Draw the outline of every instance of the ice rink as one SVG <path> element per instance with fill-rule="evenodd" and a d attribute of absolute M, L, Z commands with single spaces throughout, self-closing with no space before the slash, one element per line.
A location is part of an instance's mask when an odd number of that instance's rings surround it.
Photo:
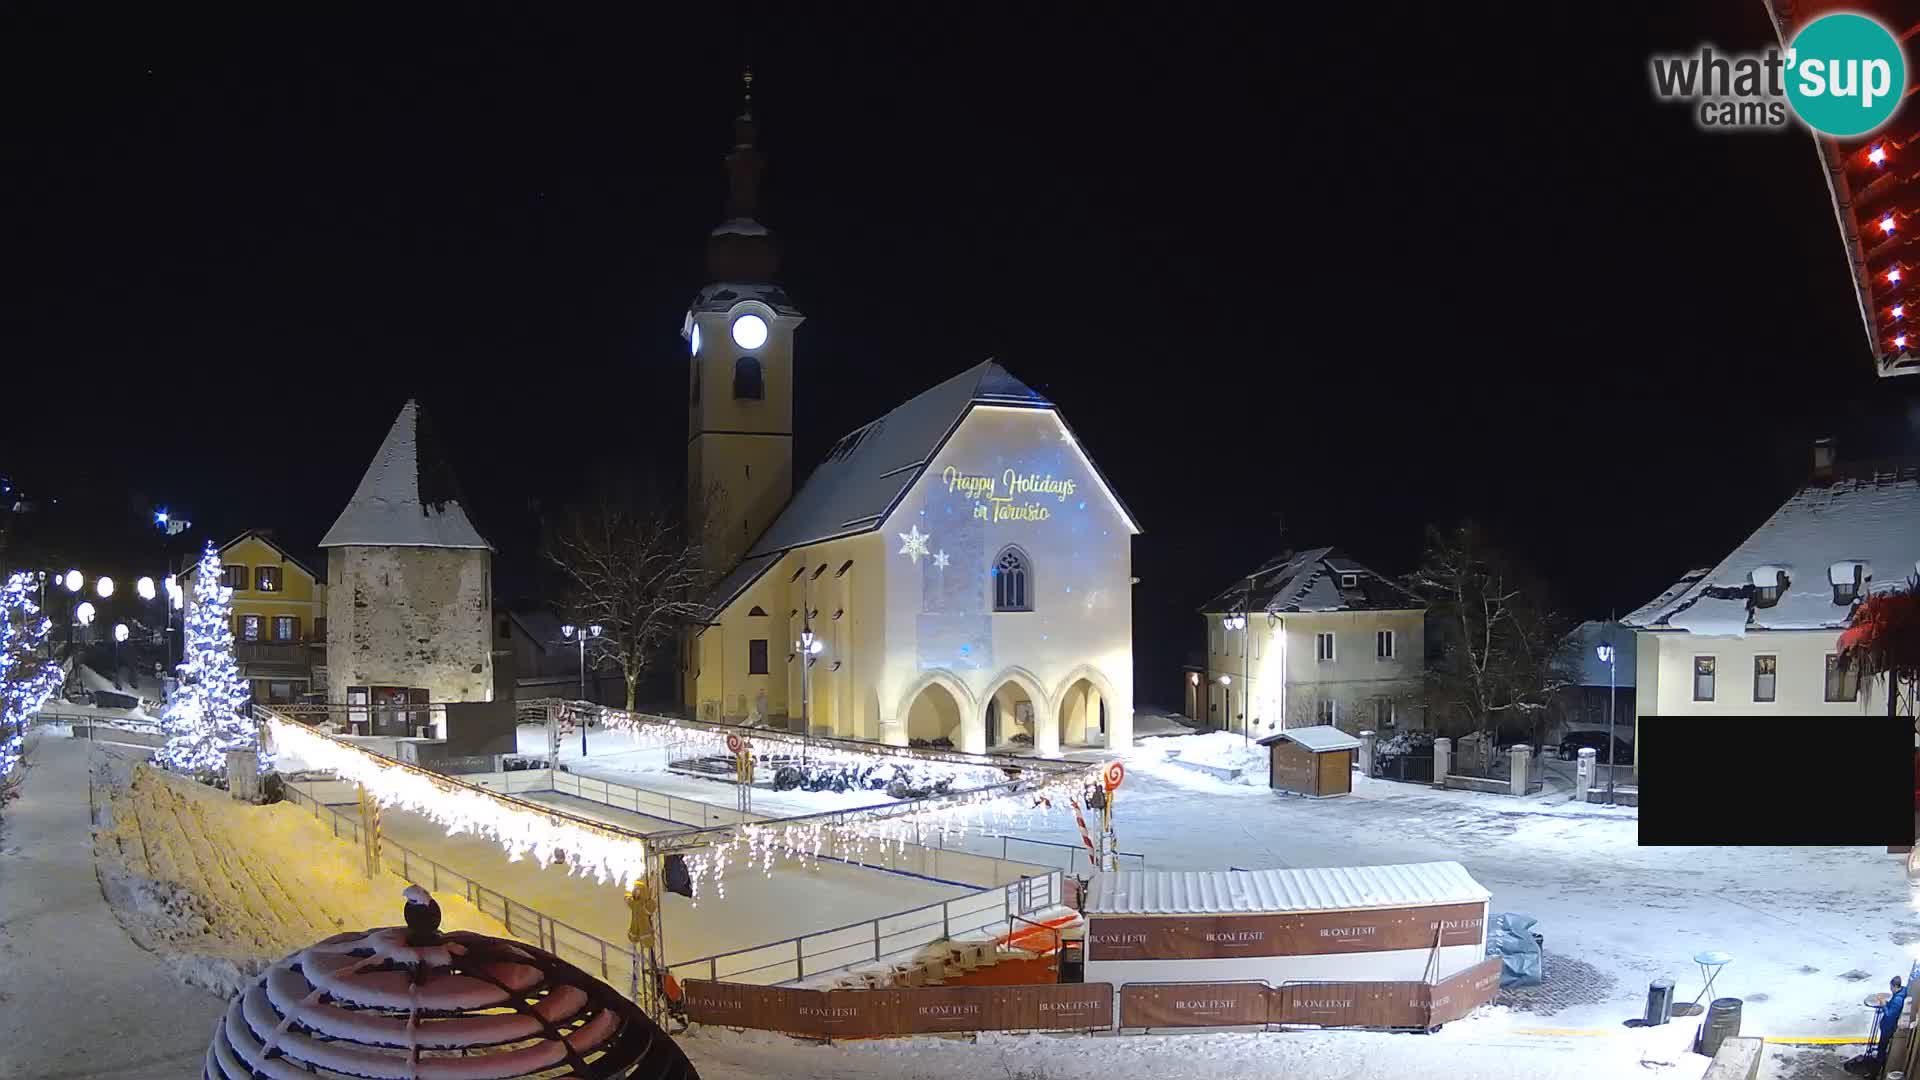
<path fill-rule="evenodd" d="M 663 896 L 663 951 L 670 965 L 854 924 L 976 892 L 978 888 L 823 860 L 802 866 L 790 862 L 776 863 L 770 873 L 755 867 L 731 866 L 723 882 L 724 894 L 704 884 L 698 902 L 673 893 Z M 492 839 L 468 834 L 448 835 L 443 827 L 413 813 L 389 808 L 382 812 L 382 834 L 390 840 L 563 923 L 610 942 L 625 943 L 630 913 L 620 888 L 524 859 L 512 862 Z M 671 831 L 685 826 L 552 792 L 515 795 L 645 834 Z M 794 952 L 790 946 L 737 962 L 757 966 L 791 961 Z M 356 810 L 341 786 L 320 796 L 351 816 Z M 415 882 L 432 888 L 431 869 L 412 868 Z M 852 954 L 810 962 L 808 969 L 831 967 L 829 960 L 853 961 Z M 783 973 L 768 967 L 769 981 L 790 977 L 791 963 Z M 757 981 L 750 972 L 740 971 L 741 981 Z"/>

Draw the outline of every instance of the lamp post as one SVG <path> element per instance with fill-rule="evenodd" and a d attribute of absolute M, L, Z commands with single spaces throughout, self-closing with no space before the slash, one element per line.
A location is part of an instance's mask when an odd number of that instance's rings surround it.
<path fill-rule="evenodd" d="M 585 647 L 588 640 L 600 638 L 603 628 L 598 624 L 593 624 L 583 628 L 568 624 L 561 627 L 562 638 L 576 641 L 579 652 L 579 678 L 580 700 L 587 701 L 587 695 L 585 675 Z M 581 725 L 582 757 L 586 758 L 588 751 L 587 729 L 583 718 Z"/>
<path fill-rule="evenodd" d="M 1247 633 L 1248 620 L 1245 614 L 1227 616 L 1224 621 L 1227 631 L 1238 631 L 1242 633 L 1243 675 L 1242 681 L 1241 720 L 1243 732 L 1243 742 L 1250 743 L 1250 732 L 1251 710 L 1246 699 L 1250 688 L 1250 637 Z M 1222 683 L 1228 686 L 1228 678 L 1223 676 Z M 1230 714 L 1227 718 L 1230 724 L 1233 718 Z"/>
<path fill-rule="evenodd" d="M 85 585 L 84 576 L 76 569 L 71 569 L 59 579 L 70 594 L 70 610 L 68 643 L 70 651 L 77 645 L 77 635 L 74 628 L 78 621 L 78 609 L 75 605 L 78 601 L 78 595 Z"/>
<path fill-rule="evenodd" d="M 1608 766 L 1608 804 L 1613 805 L 1615 800 L 1614 787 L 1615 753 L 1615 725 L 1614 708 L 1616 657 L 1615 647 L 1610 642 L 1599 645 L 1596 649 L 1598 659 L 1607 665 L 1609 673 L 1609 696 L 1608 713 L 1609 723 Z"/>
<path fill-rule="evenodd" d="M 814 657 L 824 650 L 824 643 L 811 631 L 809 617 L 796 645 L 802 668 L 803 767 L 806 763 L 811 739 L 810 698 L 810 668 Z"/>

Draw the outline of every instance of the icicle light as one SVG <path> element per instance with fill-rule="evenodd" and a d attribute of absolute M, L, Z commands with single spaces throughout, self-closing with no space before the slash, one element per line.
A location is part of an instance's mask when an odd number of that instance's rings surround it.
<path fill-rule="evenodd" d="M 441 779 L 270 714 L 268 724 L 277 753 L 293 755 L 311 769 L 329 770 L 344 779 L 361 784 L 378 803 L 414 812 L 445 827 L 449 836 L 469 833 L 495 840 L 508 854 L 510 862 L 529 855 L 544 868 L 563 852 L 568 871 L 627 888 L 646 875 L 647 853 L 644 839 L 636 834 L 595 826 L 481 789 Z"/>

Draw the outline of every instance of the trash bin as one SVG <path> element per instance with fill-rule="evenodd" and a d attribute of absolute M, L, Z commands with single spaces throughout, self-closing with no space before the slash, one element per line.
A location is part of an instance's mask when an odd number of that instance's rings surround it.
<path fill-rule="evenodd" d="M 1710 1004 L 1701 1028 L 1699 1052 L 1704 1056 L 1712 1057 L 1726 1038 L 1738 1036 L 1740 1029 L 1742 1000 L 1737 998 L 1716 998 Z"/>
<path fill-rule="evenodd" d="M 1670 1021 L 1674 999 L 1674 980 L 1669 978 L 1655 979 L 1649 985 L 1644 1020 L 1648 1026 L 1664 1025 Z"/>

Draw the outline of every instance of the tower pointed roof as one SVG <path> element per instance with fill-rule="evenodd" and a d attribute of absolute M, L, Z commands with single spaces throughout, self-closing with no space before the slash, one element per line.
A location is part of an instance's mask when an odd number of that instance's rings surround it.
<path fill-rule="evenodd" d="M 461 505 L 453 473 L 423 411 L 414 400 L 407 401 L 362 478 L 351 500 L 321 541 L 321 548 L 348 546 L 402 546 L 492 550 L 492 546 L 480 535 Z"/>
<path fill-rule="evenodd" d="M 766 160 L 757 147 L 757 125 L 752 112 L 752 71 L 744 71 L 741 113 L 735 118 L 733 147 L 726 159 L 728 190 L 725 220 L 710 233 L 708 243 L 708 268 L 710 281 L 773 282 L 778 266 L 778 249 L 770 230 L 757 220 L 760 186 Z"/>

